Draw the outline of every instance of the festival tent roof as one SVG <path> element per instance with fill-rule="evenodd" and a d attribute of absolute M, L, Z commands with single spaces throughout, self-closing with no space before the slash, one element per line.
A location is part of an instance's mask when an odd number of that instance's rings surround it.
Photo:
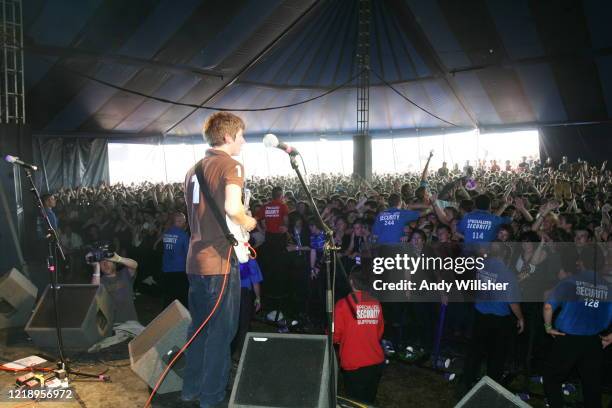
<path fill-rule="evenodd" d="M 296 104 L 288 108 L 244 112 L 250 134 L 272 131 L 282 134 L 352 134 L 356 131 L 358 66 L 356 61 L 358 0 L 128 0 L 29 0 L 23 2 L 26 106 L 26 119 L 35 133 L 74 136 L 125 134 L 136 136 L 159 135 L 179 136 L 199 134 L 202 122 L 212 111 L 167 102 L 230 109 L 261 109 Z M 371 0 L 370 130 L 375 131 L 418 129 L 491 127 L 541 124 L 609 121 L 612 117 L 612 30 L 609 23 L 612 1 L 447 0 Z"/>

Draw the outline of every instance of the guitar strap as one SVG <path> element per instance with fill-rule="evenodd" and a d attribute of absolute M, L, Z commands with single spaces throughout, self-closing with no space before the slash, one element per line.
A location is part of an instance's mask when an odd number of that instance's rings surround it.
<path fill-rule="evenodd" d="M 210 192 L 208 184 L 207 184 L 203 175 L 202 163 L 203 159 L 196 163 L 195 168 L 195 173 L 199 183 L 200 189 L 203 194 L 206 201 L 214 216 L 222 230 L 225 237 L 228 241 L 231 246 L 237 246 L 238 242 L 232 233 L 230 232 L 225 220 L 220 210 Z"/>

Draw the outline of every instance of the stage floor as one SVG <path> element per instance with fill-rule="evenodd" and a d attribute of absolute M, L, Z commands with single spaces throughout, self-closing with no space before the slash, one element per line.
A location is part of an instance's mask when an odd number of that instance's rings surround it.
<path fill-rule="evenodd" d="M 93 382 L 87 379 L 79 379 L 71 384 L 74 389 L 76 398 L 71 402 L 42 402 L 34 403 L 21 400 L 6 401 L 0 402 L 0 408 L 27 408 L 31 407 L 42 408 L 84 408 L 131 408 L 143 407 L 149 395 L 149 387 L 130 369 L 127 351 L 127 343 L 123 343 L 94 354 L 66 352 L 74 362 L 73 367 L 79 371 L 96 374 L 105 371 L 111 378 L 111 382 Z M 402 408 L 407 406 L 420 407 L 450 407 L 454 405 L 453 390 L 438 374 L 392 361 L 386 369 L 378 393 L 377 407 Z M 3 361 L 10 361 L 36 354 L 51 359 L 55 350 L 41 350 L 28 343 L 26 335 L 18 330 L 0 330 L 0 342 L 2 350 L 0 357 Z M 178 395 L 157 395 L 152 406 L 158 408 L 169 408 L 177 406 Z M 15 383 L 16 374 L 0 371 L 0 388 L 4 390 Z M 11 345 L 5 347 L 7 339 Z"/>
<path fill-rule="evenodd" d="M 0 408 L 74 408 L 134 408 L 143 407 L 149 395 L 149 387 L 130 368 L 127 341 L 96 353 L 76 352 L 67 351 L 66 355 L 73 362 L 71 367 L 82 372 L 98 374 L 104 371 L 111 377 L 111 382 L 93 382 L 88 379 L 79 379 L 72 383 L 76 398 L 69 402 L 41 402 L 35 403 L 24 400 L 15 400 L 7 401 L 6 397 L 0 399 Z M 454 406 L 457 401 L 455 394 L 455 383 L 446 381 L 441 373 L 397 361 L 392 361 L 385 368 L 379 388 L 376 406 L 380 408 L 403 408 L 408 407 L 445 408 Z M 55 349 L 42 350 L 33 345 L 22 328 L 0 330 L 0 358 L 3 363 L 34 355 L 38 355 L 52 362 L 57 358 Z M 141 322 L 145 325 L 161 312 L 162 308 L 158 297 L 142 295 L 137 297 L 136 304 Z M 178 393 L 155 396 L 153 406 L 156 408 L 169 408 L 178 406 Z M 16 374 L 0 371 L 0 389 L 5 393 L 8 388 L 15 383 Z M 271 325 L 253 322 L 253 331 L 263 332 L 275 330 Z M 527 402 L 534 407 L 545 407 L 543 400 L 535 398 Z M 604 405 L 610 402 L 610 396 L 605 396 Z M 237 363 L 232 371 L 232 380 Z M 342 395 L 342 384 L 338 388 Z"/>

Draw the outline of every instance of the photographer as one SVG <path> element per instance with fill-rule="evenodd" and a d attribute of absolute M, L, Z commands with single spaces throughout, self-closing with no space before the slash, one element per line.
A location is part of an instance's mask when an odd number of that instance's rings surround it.
<path fill-rule="evenodd" d="M 92 284 L 103 285 L 108 292 L 113 302 L 113 306 L 115 311 L 115 323 L 138 319 L 133 300 L 133 284 L 138 266 L 137 262 L 129 258 L 124 258 L 115 253 L 104 250 L 94 250 L 86 255 L 86 262 L 93 267 Z"/>

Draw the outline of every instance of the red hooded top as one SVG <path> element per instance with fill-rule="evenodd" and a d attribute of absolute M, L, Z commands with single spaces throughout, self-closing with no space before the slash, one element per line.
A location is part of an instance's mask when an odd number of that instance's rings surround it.
<path fill-rule="evenodd" d="M 384 330 L 384 322 L 381 304 L 375 299 L 363 292 L 357 291 L 336 303 L 335 308 L 334 343 L 340 343 L 340 365 L 345 370 L 355 370 L 362 367 L 383 363 L 384 359 L 384 353 L 380 343 Z"/>

